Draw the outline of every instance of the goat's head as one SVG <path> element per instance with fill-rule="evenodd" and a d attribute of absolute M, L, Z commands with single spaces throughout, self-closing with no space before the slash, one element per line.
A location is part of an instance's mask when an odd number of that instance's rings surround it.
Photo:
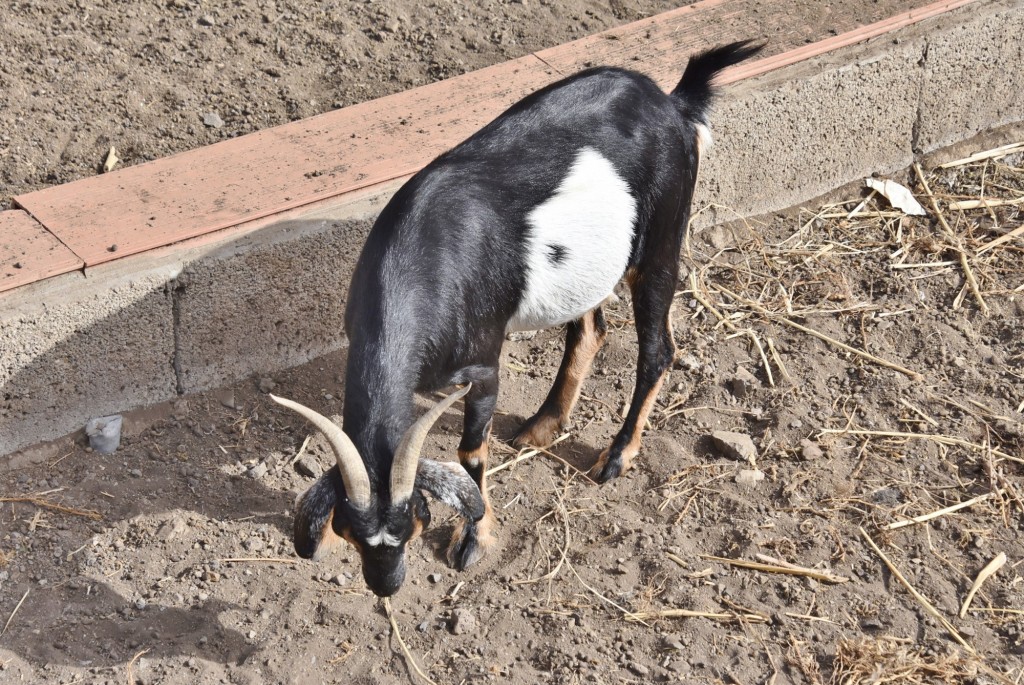
<path fill-rule="evenodd" d="M 270 395 L 274 401 L 299 413 L 311 422 L 326 436 L 338 462 L 298 500 L 294 525 L 294 543 L 297 553 L 304 558 L 317 558 L 338 536 L 352 544 L 360 554 L 365 582 L 375 594 L 387 597 L 398 591 L 405 577 L 405 549 L 408 542 L 418 536 L 430 523 L 430 514 L 423 490 L 460 510 L 463 517 L 477 521 L 484 513 L 483 499 L 475 483 L 459 464 L 420 459 L 420 451 L 430 428 L 450 406 L 468 392 L 467 385 L 436 405 L 409 428 L 396 449 L 391 466 L 389 489 L 373 488 L 364 463 L 356 447 L 342 429 L 326 417 L 300 404 Z"/>

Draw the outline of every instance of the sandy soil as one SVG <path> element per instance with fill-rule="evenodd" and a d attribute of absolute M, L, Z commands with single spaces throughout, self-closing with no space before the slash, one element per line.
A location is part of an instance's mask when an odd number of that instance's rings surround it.
<path fill-rule="evenodd" d="M 933 220 L 890 216 L 873 200 L 857 218 L 845 219 L 863 197 L 815 213 L 800 211 L 694 236 L 674 316 L 679 359 L 651 421 L 640 460 L 627 476 L 600 488 L 579 474 L 613 436 L 633 381 L 636 350 L 628 298 L 608 312 L 613 328 L 557 457 L 534 455 L 492 476 L 500 539 L 490 556 L 465 574 L 447 569 L 441 553 L 454 523 L 450 509 L 434 504 L 435 526 L 410 549 L 410 580 L 393 602 L 397 624 L 416 661 L 435 682 L 586 683 L 839 683 L 903 673 L 903 682 L 987 683 L 1019 678 L 1024 646 L 1024 507 L 1021 500 L 1024 364 L 1021 248 L 1012 242 L 975 256 L 977 248 L 1024 221 L 1018 208 L 950 212 L 955 239 Z M 290 545 L 291 503 L 331 461 L 317 438 L 295 462 L 308 428 L 265 397 L 268 388 L 336 415 L 344 385 L 344 353 L 265 379 L 256 378 L 137 416 L 116 457 L 99 457 L 75 437 L 51 463 L 0 476 L 2 502 L 0 510 L 0 681 L 34 683 L 419 683 L 379 604 L 363 587 L 354 554 L 344 546 L 319 565 L 295 558 Z M 0 14 L 0 198 L 94 173 L 112 143 L 130 165 L 487 65 L 679 4 L 654 0 L 390 3 L 188 2 L 45 2 L 14 2 Z M 561 354 L 561 332 L 548 331 L 508 344 L 492 453 L 496 465 L 517 458 L 505 442 L 547 393 Z M 1007 197 L 1024 194 L 1020 157 L 938 173 L 931 185 L 940 195 L 977 194 L 980 185 Z M 860 527 L 985 660 L 976 661 L 908 594 L 860 532 Z M 756 560 L 758 553 L 839 576 L 841 584 L 734 567 L 704 557 Z M 754 439 L 756 464 L 722 455 L 709 437 L 714 430 L 740 431 Z M 922 374 L 911 378 L 793 328 L 781 316 Z M 974 576 L 1002 551 L 1010 560 L 983 588 L 963 620 L 956 615 Z M 428 451 L 453 459 L 461 417 L 455 410 L 435 429 Z M 997 491 L 973 506 L 922 525 L 887 531 L 892 523 Z M 981 315 L 953 248 L 963 244 L 991 315 Z M 874 430 L 952 436 L 967 445 L 849 433 Z M 635 617 L 672 608 L 717 613 L 723 618 Z M 891 269 L 897 261 L 937 266 Z M 217 114 L 221 127 L 204 125 L 206 114 Z"/>
<path fill-rule="evenodd" d="M 588 683 L 855 683 L 904 672 L 895 682 L 992 683 L 1019 679 L 1024 651 L 1024 486 L 1024 346 L 1021 247 L 1011 241 L 976 256 L 979 246 L 1024 223 L 1019 207 L 952 212 L 954 239 L 932 219 L 907 218 L 872 199 L 853 219 L 845 219 L 862 198 L 847 203 L 709 230 L 691 241 L 674 317 L 679 359 L 651 420 L 638 465 L 624 477 L 600 488 L 581 474 L 614 434 L 634 376 L 635 338 L 627 299 L 608 310 L 612 330 L 565 439 L 548 455 L 529 456 L 490 479 L 500 526 L 498 544 L 479 565 L 461 574 L 448 569 L 441 556 L 454 523 L 452 510 L 433 504 L 435 526 L 410 548 L 410 578 L 393 601 L 396 622 L 416 661 L 435 682 Z M 344 387 L 343 352 L 291 371 L 180 400 L 142 431 L 127 437 L 115 457 L 101 457 L 70 439 L 58 459 L 0 478 L 0 493 L 37 499 L 2 504 L 0 622 L 12 617 L 0 644 L 0 681 L 33 683 L 371 683 L 418 682 L 377 600 L 364 589 L 354 553 L 344 545 L 320 564 L 295 558 L 290 541 L 291 503 L 331 461 L 318 437 L 295 462 L 309 429 L 265 396 L 269 389 L 336 415 Z M 549 331 L 507 344 L 492 465 L 517 458 L 505 441 L 544 398 L 560 358 L 561 332 Z M 1009 198 L 1024 189 L 1023 157 L 956 169 L 930 177 L 942 204 L 985 186 Z M 706 556 L 755 561 L 761 554 L 839 577 L 843 583 L 739 568 Z M 984 660 L 976 660 L 906 591 L 865 537 L 865 533 Z M 758 453 L 752 464 L 727 456 L 710 439 L 716 429 L 750 435 Z M 453 459 L 461 413 L 453 409 L 434 430 L 427 453 Z M 1010 560 L 984 586 L 964 619 L 956 615 L 973 578 L 1001 552 Z M 781 316 L 921 375 L 912 377 L 796 329 Z M 964 281 L 952 244 L 963 245 L 991 316 L 984 316 Z M 975 505 L 922 524 L 889 531 L 889 524 L 983 495 Z M 963 443 L 861 434 L 855 431 L 886 431 L 953 437 Z M 719 618 L 644 617 L 674 608 L 715 613 Z M 892 263 L 939 265 L 892 269 Z"/>
<path fill-rule="evenodd" d="M 115 0 L 13 0 L 0 11 L 0 209 L 8 207 L 12 196 L 98 173 L 112 145 L 128 166 L 463 73 L 687 4 L 689 0 L 463 0 L 373 0 L 346 2 L 312 2 L 305 0 L 147 0 L 132 3 Z M 877 21 L 901 7 L 899 0 L 800 0 L 790 5 L 817 14 L 838 11 L 854 13 L 865 21 Z M 771 11 L 772 0 L 746 0 L 752 13 Z"/>

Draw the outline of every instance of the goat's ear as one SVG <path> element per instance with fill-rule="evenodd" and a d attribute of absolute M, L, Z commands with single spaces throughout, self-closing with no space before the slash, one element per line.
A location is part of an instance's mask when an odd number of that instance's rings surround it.
<path fill-rule="evenodd" d="M 453 462 L 439 462 L 427 459 L 421 459 L 418 466 L 415 487 L 429 493 L 439 500 L 457 509 L 463 518 L 473 521 L 479 520 L 484 514 L 484 503 L 478 486 L 461 465 Z"/>
<path fill-rule="evenodd" d="M 330 469 L 298 499 L 294 518 L 293 539 L 295 550 L 300 557 L 318 560 L 338 543 L 340 532 L 348 527 L 347 521 L 335 518 L 346 514 L 337 505 L 345 496 L 344 485 L 338 467 L 334 466 Z"/>

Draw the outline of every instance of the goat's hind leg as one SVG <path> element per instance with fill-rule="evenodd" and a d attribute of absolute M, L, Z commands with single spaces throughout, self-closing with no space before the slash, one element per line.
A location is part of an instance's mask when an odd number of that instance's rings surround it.
<path fill-rule="evenodd" d="M 602 483 L 617 477 L 629 468 L 641 445 L 641 434 L 662 385 L 671 368 L 675 355 L 675 346 L 669 317 L 678 273 L 678 264 L 674 261 L 660 269 L 648 269 L 646 277 L 642 271 L 630 281 L 639 345 L 636 383 L 630 407 L 621 429 L 608 449 L 604 450 L 590 472 L 591 477 Z"/>
<path fill-rule="evenodd" d="M 525 422 L 512 443 L 518 447 L 529 445 L 541 447 L 549 446 L 567 422 L 580 393 L 582 384 L 590 370 L 593 360 L 607 336 L 607 328 L 602 309 L 598 306 L 579 319 L 569 323 L 566 328 L 566 346 L 562 361 L 553 386 L 537 413 Z"/>
<path fill-rule="evenodd" d="M 448 561 L 453 567 L 462 570 L 479 560 L 495 539 L 493 531 L 495 521 L 486 486 L 486 474 L 489 451 L 488 443 L 490 435 L 493 415 L 497 399 L 498 375 L 496 367 L 488 377 L 474 381 L 473 387 L 465 398 L 464 429 L 458 452 L 460 462 L 479 487 L 484 505 L 484 516 L 476 521 L 463 520 L 457 526 L 447 550 Z"/>

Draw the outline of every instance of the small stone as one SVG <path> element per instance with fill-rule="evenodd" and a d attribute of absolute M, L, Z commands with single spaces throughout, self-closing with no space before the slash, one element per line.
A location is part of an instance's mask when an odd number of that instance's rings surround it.
<path fill-rule="evenodd" d="M 758 469 L 743 469 L 738 472 L 735 479 L 738 484 L 750 487 L 755 487 L 765 479 L 765 473 Z"/>
<path fill-rule="evenodd" d="M 417 629 L 421 632 L 426 632 L 428 631 L 430 626 L 428 621 L 422 621 L 417 627 Z"/>
<path fill-rule="evenodd" d="M 313 457 L 307 454 L 302 456 L 295 464 L 295 468 L 298 473 L 311 478 L 317 478 L 321 475 L 323 471 L 318 461 Z"/>
<path fill-rule="evenodd" d="M 975 628 L 968 626 L 963 626 L 959 628 L 959 632 L 964 636 L 973 638 L 978 634 Z"/>
<path fill-rule="evenodd" d="M 443 579 L 443 575 L 439 573 L 432 573 L 427 576 L 428 581 L 433 584 L 435 584 L 439 582 Z"/>
<path fill-rule="evenodd" d="M 678 359 L 678 365 L 684 369 L 691 371 L 698 371 L 702 366 L 700 360 L 692 354 L 687 354 Z"/>
<path fill-rule="evenodd" d="M 147 605 L 146 599 L 140 598 L 135 601 L 135 605 L 136 609 L 140 610 L 140 611 L 145 609 Z"/>
<path fill-rule="evenodd" d="M 824 456 L 823 452 L 820 447 L 809 439 L 803 439 L 800 443 L 801 448 L 800 453 L 803 459 L 809 461 L 820 459 Z"/>
<path fill-rule="evenodd" d="M 267 474 L 268 470 L 267 465 L 263 462 L 259 462 L 253 466 L 249 469 L 248 474 L 251 478 L 258 479 L 262 478 Z"/>
<path fill-rule="evenodd" d="M 215 18 L 210 15 L 201 15 L 198 20 L 198 24 L 202 26 L 213 27 L 216 23 Z"/>
<path fill-rule="evenodd" d="M 204 602 L 208 600 L 209 598 L 209 594 L 205 592 L 200 592 L 197 597 L 200 602 Z"/>
<path fill-rule="evenodd" d="M 739 460 L 744 460 L 754 464 L 756 461 L 756 449 L 750 436 L 745 434 L 727 431 L 714 431 L 711 436 L 713 442 L 724 455 Z"/>
<path fill-rule="evenodd" d="M 263 540 L 257 537 L 251 537 L 243 542 L 243 546 L 247 551 L 254 552 L 261 551 L 266 546 Z"/>
<path fill-rule="evenodd" d="M 217 113 L 210 112 L 203 115 L 203 122 L 205 126 L 218 129 L 224 126 L 224 122 Z"/>
<path fill-rule="evenodd" d="M 453 611 L 452 617 L 451 630 L 454 635 L 461 635 L 471 633 L 476 629 L 477 624 L 475 616 L 467 609 L 460 608 Z"/>
<path fill-rule="evenodd" d="M 736 373 L 729 383 L 732 394 L 738 398 L 743 398 L 753 389 L 759 385 L 759 382 L 755 376 L 744 367 L 738 367 Z"/>
<path fill-rule="evenodd" d="M 339 586 L 343 586 L 347 585 L 350 579 L 346 574 L 342 573 L 335 576 L 331 579 L 332 583 Z"/>
<path fill-rule="evenodd" d="M 251 640 L 255 639 L 257 634 L 255 630 L 250 630 L 247 634 L 248 639 Z"/>
<path fill-rule="evenodd" d="M 186 530 L 186 524 L 181 518 L 174 516 L 163 523 L 158 530 L 156 535 L 160 540 L 169 541 Z"/>
<path fill-rule="evenodd" d="M 642 664 L 637 662 L 633 662 L 629 664 L 628 669 L 633 673 L 638 676 L 645 677 L 650 674 L 650 669 Z"/>
<path fill-rule="evenodd" d="M 130 475 L 137 478 L 141 478 L 143 475 L 142 471 L 138 469 L 130 469 L 129 472 Z"/>
<path fill-rule="evenodd" d="M 259 391 L 263 393 L 269 393 L 273 391 L 276 387 L 276 383 L 272 379 L 268 378 L 261 378 L 259 381 Z"/>

